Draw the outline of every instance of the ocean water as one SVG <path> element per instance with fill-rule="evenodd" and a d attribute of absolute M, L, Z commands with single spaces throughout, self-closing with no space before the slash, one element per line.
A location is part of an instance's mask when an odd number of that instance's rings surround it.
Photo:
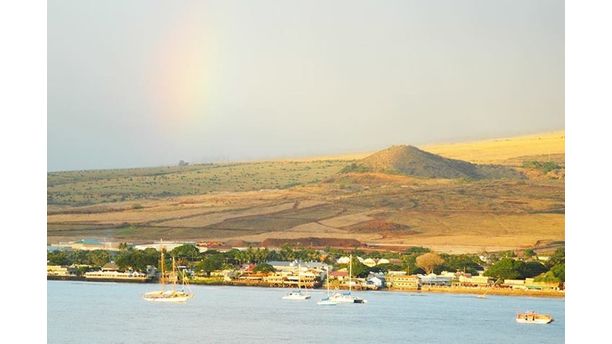
<path fill-rule="evenodd" d="M 343 304 L 335 306 L 320 306 L 315 303 L 326 294 L 324 290 L 311 291 L 312 299 L 304 301 L 290 301 L 280 299 L 289 289 L 211 286 L 190 286 L 196 296 L 184 304 L 164 304 L 150 303 L 141 298 L 144 292 L 157 289 L 155 284 L 94 283 L 88 282 L 48 281 L 47 328 L 48 343 L 272 343 L 521 343 L 564 343 L 565 303 L 563 299 L 493 296 L 482 299 L 469 295 L 386 292 L 353 292 L 369 301 L 365 304 Z M 529 310 L 551 314 L 556 321 L 548 325 L 517 324 L 514 319 L 515 313 Z"/>

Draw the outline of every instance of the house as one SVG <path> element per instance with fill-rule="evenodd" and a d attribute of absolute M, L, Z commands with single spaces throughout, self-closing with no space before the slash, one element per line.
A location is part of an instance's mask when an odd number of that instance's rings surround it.
<path fill-rule="evenodd" d="M 102 241 L 95 239 L 83 239 L 78 241 L 70 243 L 70 247 L 74 250 L 85 250 L 89 251 L 96 250 L 110 250 L 119 251 L 119 242 Z"/>
<path fill-rule="evenodd" d="M 298 266 L 293 264 L 293 262 L 289 261 L 268 261 L 267 264 L 271 265 L 276 271 L 293 272 L 297 272 Z"/>
<path fill-rule="evenodd" d="M 403 274 L 387 274 L 386 279 L 386 284 L 389 289 L 402 290 L 418 290 L 420 287 L 420 280 L 418 276 L 412 275 L 408 275 L 404 272 Z"/>
<path fill-rule="evenodd" d="M 344 256 L 342 257 L 337 260 L 337 264 L 348 264 L 350 262 L 350 258 L 346 256 Z"/>
<path fill-rule="evenodd" d="M 375 287 L 375 289 L 379 289 L 384 287 L 385 285 L 385 279 L 375 275 L 373 276 L 368 276 L 368 278 L 366 280 L 366 287 L 370 287 L 371 286 Z"/>
<path fill-rule="evenodd" d="M 389 260 L 385 258 L 382 258 L 377 261 L 377 265 L 388 264 L 390 264 L 390 261 Z"/>
<path fill-rule="evenodd" d="M 373 267 L 377 265 L 377 264 L 375 260 L 371 258 L 366 258 L 368 259 L 364 259 L 361 263 L 369 267 Z"/>
<path fill-rule="evenodd" d="M 144 250 L 148 248 L 153 248 L 160 251 L 160 247 L 162 247 L 167 251 L 171 251 L 175 248 L 184 245 L 188 244 L 192 245 L 196 245 L 196 243 L 194 242 L 183 242 L 163 241 L 159 241 L 148 244 L 144 244 L 134 245 L 133 248 L 139 250 Z"/>
<path fill-rule="evenodd" d="M 47 276 L 62 276 L 60 277 L 76 276 L 68 267 L 57 265 L 47 265 Z"/>
<path fill-rule="evenodd" d="M 435 274 L 432 273 L 428 275 L 416 275 L 419 277 L 421 286 L 451 286 L 453 278 L 446 276 L 439 276 Z"/>
<path fill-rule="evenodd" d="M 120 269 L 114 261 L 112 261 L 102 266 L 101 270 L 104 271 L 117 271 Z"/>
<path fill-rule="evenodd" d="M 532 278 L 527 278 L 525 281 L 525 287 L 530 290 L 540 290 L 544 291 L 559 290 L 563 289 L 562 287 L 562 283 L 560 282 L 537 282 Z"/>
<path fill-rule="evenodd" d="M 494 280 L 490 277 L 482 275 L 480 276 L 476 276 L 460 275 L 458 281 L 460 286 L 467 286 L 484 287 L 493 284 Z"/>
<path fill-rule="evenodd" d="M 519 289 L 523 290 L 526 289 L 525 284 L 525 280 L 506 279 L 502 284 L 502 286 L 507 287 L 509 287 L 513 289 Z"/>
<path fill-rule="evenodd" d="M 342 271 L 343 270 L 340 270 L 336 271 L 331 271 L 329 274 L 330 279 L 336 279 L 340 281 L 345 281 L 343 280 L 348 279 L 349 274 L 348 273 L 346 270 Z"/>

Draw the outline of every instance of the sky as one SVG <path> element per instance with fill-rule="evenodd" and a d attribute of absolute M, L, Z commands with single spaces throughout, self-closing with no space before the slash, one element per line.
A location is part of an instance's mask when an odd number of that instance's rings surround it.
<path fill-rule="evenodd" d="M 48 5 L 47 166 L 49 171 L 175 165 L 180 160 L 192 162 L 219 162 L 311 156 L 371 151 L 395 144 L 425 144 L 511 136 L 564 129 L 564 3 L 560 0 L 476 0 L 326 1 L 238 0 L 234 1 L 88 0 L 49 0 Z"/>

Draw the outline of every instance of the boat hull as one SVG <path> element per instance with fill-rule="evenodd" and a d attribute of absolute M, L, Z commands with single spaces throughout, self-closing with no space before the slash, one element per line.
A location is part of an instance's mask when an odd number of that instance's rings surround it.
<path fill-rule="evenodd" d="M 548 324 L 552 322 L 554 320 L 552 319 L 542 319 L 528 320 L 517 318 L 516 321 L 517 323 L 526 324 Z"/>
<path fill-rule="evenodd" d="M 144 297 L 145 300 L 152 302 L 157 302 L 176 303 L 185 303 L 191 297 L 182 297 L 162 298 L 150 298 Z"/>
<path fill-rule="evenodd" d="M 309 295 L 285 295 L 287 296 L 283 296 L 282 299 L 287 300 L 306 300 L 311 298 L 311 296 Z"/>
<path fill-rule="evenodd" d="M 145 294 L 143 298 L 147 301 L 152 302 L 178 303 L 183 303 L 190 299 L 193 295 L 182 292 L 175 292 L 173 293 L 158 291 L 154 292 L 150 292 Z"/>
<path fill-rule="evenodd" d="M 337 305 L 337 303 L 329 300 L 322 300 L 316 303 L 319 305 L 333 306 Z"/>
<path fill-rule="evenodd" d="M 526 313 L 518 314 L 515 319 L 517 323 L 526 324 L 547 324 L 552 323 L 553 319 L 550 315 L 544 314 L 533 313 L 529 312 L 531 313 Z"/>

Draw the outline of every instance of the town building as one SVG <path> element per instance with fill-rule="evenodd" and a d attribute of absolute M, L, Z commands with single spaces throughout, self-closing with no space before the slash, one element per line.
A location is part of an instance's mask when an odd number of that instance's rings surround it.
<path fill-rule="evenodd" d="M 387 288 L 397 290 L 419 290 L 421 285 L 419 277 L 414 275 L 409 275 L 403 271 L 399 272 L 393 271 L 389 271 L 386 276 L 385 281 Z"/>

